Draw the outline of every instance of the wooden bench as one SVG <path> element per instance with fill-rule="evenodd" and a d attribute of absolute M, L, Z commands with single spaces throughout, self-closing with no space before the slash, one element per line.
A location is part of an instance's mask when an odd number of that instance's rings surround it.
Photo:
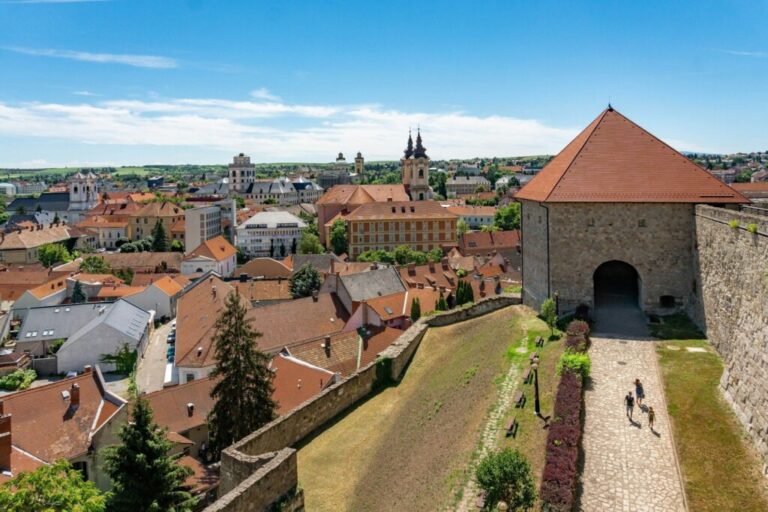
<path fill-rule="evenodd" d="M 525 402 L 525 396 L 522 391 L 518 391 L 514 397 L 513 401 L 515 405 L 516 408 L 521 408 L 524 406 Z"/>
<path fill-rule="evenodd" d="M 535 340 L 535 346 L 538 347 L 543 347 L 544 343 L 544 339 L 540 336 L 537 336 Z"/>
<path fill-rule="evenodd" d="M 519 425 L 517 421 L 516 420 L 516 416 L 510 419 L 506 426 L 506 436 L 508 437 L 510 436 L 515 437 Z"/>
<path fill-rule="evenodd" d="M 481 509 L 481 510 L 485 508 L 485 504 L 486 500 L 485 494 L 486 493 L 481 491 L 478 495 L 476 499 L 475 504 L 476 508 Z"/>
<path fill-rule="evenodd" d="M 531 367 L 527 367 L 523 373 L 523 383 L 525 384 L 529 384 L 531 379 Z"/>
<path fill-rule="evenodd" d="M 530 356 L 530 360 L 532 363 L 534 359 L 538 357 L 538 353 L 537 352 L 533 352 Z"/>

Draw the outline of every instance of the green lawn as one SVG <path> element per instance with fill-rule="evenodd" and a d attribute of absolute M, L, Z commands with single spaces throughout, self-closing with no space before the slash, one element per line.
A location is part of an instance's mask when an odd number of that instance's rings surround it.
<path fill-rule="evenodd" d="M 509 358 L 509 346 L 518 346 L 525 330 L 532 326 L 541 331 L 543 324 L 526 308 L 514 305 L 469 321 L 428 330 L 401 382 L 380 392 L 341 417 L 298 450 L 299 484 L 304 488 L 307 511 L 353 511 L 452 510 L 469 475 L 468 469 L 479 442 L 479 435 L 498 396 L 498 386 L 510 365 L 526 356 Z M 532 398 L 524 411 L 531 412 Z"/>
<path fill-rule="evenodd" d="M 657 343 L 657 352 L 663 375 L 666 395 L 690 510 L 700 512 L 743 511 L 764 512 L 768 510 L 768 500 L 766 496 L 766 481 L 760 473 L 761 464 L 745 436 L 742 427 L 720 394 L 719 382 L 723 369 L 722 361 L 705 340 L 686 340 L 682 341 L 663 341 Z M 706 352 L 688 352 L 685 347 L 705 348 Z"/>

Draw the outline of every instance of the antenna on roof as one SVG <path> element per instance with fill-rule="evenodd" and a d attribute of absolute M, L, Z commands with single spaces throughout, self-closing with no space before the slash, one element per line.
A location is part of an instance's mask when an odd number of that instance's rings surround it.
<path fill-rule="evenodd" d="M 607 110 L 609 111 L 613 111 L 613 108 L 610 101 L 610 96 L 609 98 L 608 106 Z"/>

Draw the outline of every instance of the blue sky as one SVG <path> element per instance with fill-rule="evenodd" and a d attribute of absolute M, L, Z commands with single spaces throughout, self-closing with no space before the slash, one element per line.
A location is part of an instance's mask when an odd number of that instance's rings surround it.
<path fill-rule="evenodd" d="M 768 150 L 768 85 L 768 2 L 593 2 L 501 1 L 497 2 L 148 0 L 0 0 L 0 166 L 21 166 L 177 163 L 226 163 L 235 152 L 246 151 L 256 161 L 330 161 L 339 150 L 349 154 L 360 151 L 369 159 L 399 159 L 410 127 L 421 128 L 430 154 L 435 159 L 556 152 L 611 101 L 617 109 L 680 150 L 719 152 Z"/>

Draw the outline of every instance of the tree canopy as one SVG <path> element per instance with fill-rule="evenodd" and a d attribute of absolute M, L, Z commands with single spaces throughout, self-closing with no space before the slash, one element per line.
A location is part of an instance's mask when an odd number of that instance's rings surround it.
<path fill-rule="evenodd" d="M 476 469 L 475 475 L 478 485 L 486 492 L 486 502 L 494 506 L 503 500 L 508 506 L 510 511 L 520 511 L 529 510 L 533 507 L 536 497 L 536 490 L 529 463 L 517 450 L 508 447 L 501 450 L 489 453 L 481 460 Z"/>
<path fill-rule="evenodd" d="M 330 231 L 330 239 L 333 252 L 339 255 L 348 253 L 348 235 L 346 222 L 338 218 L 332 225 Z"/>
<path fill-rule="evenodd" d="M 314 292 L 320 289 L 322 282 L 318 270 L 308 262 L 302 265 L 299 270 L 292 275 L 289 282 L 289 290 L 294 298 L 309 297 Z"/>
<path fill-rule="evenodd" d="M 107 274 L 111 272 L 111 269 L 109 265 L 103 258 L 96 256 L 86 256 L 83 260 L 80 265 L 80 271 L 85 273 L 98 274 Z"/>
<path fill-rule="evenodd" d="M 169 249 L 169 244 L 165 229 L 162 222 L 158 219 L 152 231 L 152 237 L 151 250 L 154 252 L 167 252 Z"/>
<path fill-rule="evenodd" d="M 271 421 L 275 416 L 276 403 L 272 400 L 273 386 L 272 381 L 273 375 L 269 368 L 270 357 L 259 350 L 256 341 L 262 335 L 252 327 L 250 319 L 246 317 L 246 307 L 238 293 L 232 292 L 227 297 L 225 306 L 215 325 L 214 345 L 216 358 L 216 364 L 211 376 L 216 382 L 210 395 L 216 402 L 208 417 L 209 433 L 214 454 L 218 455 L 221 450 Z"/>
<path fill-rule="evenodd" d="M 0 488 L 0 509 L 7 512 L 25 512 L 34 511 L 57 512 L 103 512 L 107 510 L 106 505 L 109 494 L 102 494 L 92 482 L 85 481 L 80 472 L 72 468 L 69 462 L 62 459 L 50 465 L 44 465 L 33 471 L 22 472 L 10 480 L 4 483 Z"/>
<path fill-rule="evenodd" d="M 514 202 L 506 206 L 499 207 L 496 212 L 494 218 L 494 225 L 498 227 L 501 230 L 515 230 L 520 228 L 520 203 Z"/>
<path fill-rule="evenodd" d="M 147 399 L 139 396 L 132 399 L 130 421 L 121 426 L 118 436 L 123 444 L 105 448 L 105 471 L 113 481 L 113 491 L 109 501 L 109 510 L 117 512 L 152 511 L 186 512 L 193 510 L 196 500 L 182 487 L 186 479 L 192 472 L 189 468 L 179 465 L 175 458 L 168 456 L 167 452 L 172 448 L 172 443 L 166 439 L 166 432 L 153 422 L 152 411 Z"/>
<path fill-rule="evenodd" d="M 44 266 L 49 267 L 57 263 L 63 263 L 72 261 L 73 257 L 72 255 L 62 243 L 53 243 L 51 244 L 43 244 L 38 250 L 38 259 Z"/>
<path fill-rule="evenodd" d="M 87 301 L 87 297 L 84 291 L 83 291 L 81 282 L 77 279 L 74 284 L 71 300 L 72 303 L 83 303 Z"/>
<path fill-rule="evenodd" d="M 299 254 L 321 254 L 325 251 L 317 236 L 308 230 L 303 230 L 298 246 L 298 250 Z"/>

